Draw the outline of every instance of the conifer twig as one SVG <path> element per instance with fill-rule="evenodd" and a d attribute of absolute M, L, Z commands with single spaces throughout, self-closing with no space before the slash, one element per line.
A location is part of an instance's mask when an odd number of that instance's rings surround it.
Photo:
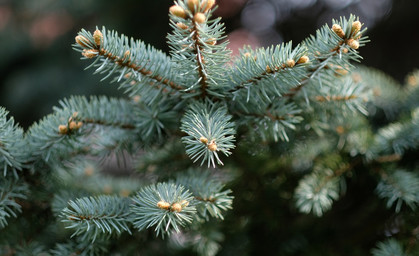
<path fill-rule="evenodd" d="M 87 119 L 83 119 L 83 122 L 87 124 L 100 125 L 107 126 L 111 126 L 118 127 L 122 129 L 125 129 L 132 130 L 136 128 L 135 126 L 131 124 L 115 123 L 110 123 L 100 120 L 96 120 L 85 118 Z"/>
<path fill-rule="evenodd" d="M 201 98 L 205 98 L 207 93 L 206 91 L 208 87 L 207 77 L 204 71 L 205 67 L 204 66 L 204 60 L 201 54 L 202 48 L 199 37 L 199 31 L 197 27 L 198 26 L 197 22 L 194 22 L 194 25 L 192 29 L 193 30 L 193 34 L 192 38 L 194 42 L 194 47 L 193 45 L 194 52 L 196 56 L 196 65 L 197 63 L 198 72 L 201 88 Z"/>
<path fill-rule="evenodd" d="M 167 79 L 163 79 L 160 75 L 153 75 L 153 72 L 143 67 L 136 64 L 129 59 L 125 61 L 125 58 L 121 58 L 118 56 L 112 54 L 107 51 L 103 48 L 102 47 L 99 51 L 98 49 L 98 55 L 102 56 L 111 60 L 118 65 L 122 67 L 127 67 L 142 74 L 142 75 L 147 76 L 155 80 L 160 83 L 164 84 L 168 86 L 174 90 L 180 91 L 184 89 L 183 88 L 172 81 L 170 81 L 166 78 Z"/>

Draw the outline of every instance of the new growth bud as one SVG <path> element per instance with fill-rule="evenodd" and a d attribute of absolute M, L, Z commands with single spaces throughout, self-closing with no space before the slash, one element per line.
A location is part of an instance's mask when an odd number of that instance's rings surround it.
<path fill-rule="evenodd" d="M 189 28 L 187 25 L 181 22 L 177 22 L 179 23 L 176 23 L 176 26 L 181 29 L 185 30 Z"/>
<path fill-rule="evenodd" d="M 182 207 L 187 207 L 189 204 L 189 202 L 185 200 L 182 200 L 180 203 Z"/>
<path fill-rule="evenodd" d="M 89 40 L 86 37 L 79 35 L 75 37 L 75 39 L 76 43 L 85 48 L 91 48 L 88 45 Z"/>
<path fill-rule="evenodd" d="M 179 203 L 175 203 L 171 205 L 170 209 L 173 213 L 175 211 L 177 212 L 181 212 L 182 208 L 181 204 Z"/>
<path fill-rule="evenodd" d="M 193 18 L 193 19 L 196 23 L 200 24 L 205 22 L 206 18 L 205 14 L 201 13 L 196 13 Z"/>
<path fill-rule="evenodd" d="M 207 146 L 209 150 L 213 152 L 217 150 L 217 146 L 214 140 L 212 140 Z"/>
<path fill-rule="evenodd" d="M 215 4 L 215 0 L 206 0 L 208 1 L 203 0 L 201 4 L 201 8 L 202 10 L 202 7 L 204 12 L 208 12 Z"/>
<path fill-rule="evenodd" d="M 209 143 L 208 142 L 208 139 L 207 138 L 202 136 L 199 140 L 201 140 L 199 141 L 205 144 Z"/>
<path fill-rule="evenodd" d="M 99 48 L 101 44 L 101 43 L 103 40 L 103 35 L 101 31 L 97 29 L 94 33 L 93 36 L 95 43 Z"/>
<path fill-rule="evenodd" d="M 68 124 L 70 130 L 74 130 L 77 129 L 77 123 L 74 121 L 69 122 L 69 126 Z"/>
<path fill-rule="evenodd" d="M 59 134 L 63 134 L 61 135 L 67 134 L 68 130 L 67 126 L 65 125 L 60 125 L 58 126 Z"/>
<path fill-rule="evenodd" d="M 94 49 L 88 49 L 90 50 L 84 49 L 82 53 L 83 56 L 87 58 L 93 58 L 97 56 L 99 52 L 98 50 Z"/>
<path fill-rule="evenodd" d="M 129 50 L 126 50 L 124 54 L 124 55 L 123 59 L 126 60 L 128 60 L 130 56 L 130 54 L 131 54 Z"/>
<path fill-rule="evenodd" d="M 207 44 L 211 45 L 215 45 L 217 43 L 216 38 L 209 38 L 207 42 Z"/>
<path fill-rule="evenodd" d="M 343 30 L 340 25 L 336 24 L 333 24 L 332 29 L 340 38 L 344 38 L 345 36 L 345 34 Z"/>
<path fill-rule="evenodd" d="M 171 14 L 180 18 L 186 18 L 186 14 L 185 10 L 181 7 L 177 5 L 174 5 L 169 8 L 169 11 Z"/>
<path fill-rule="evenodd" d="M 354 35 L 360 31 L 362 26 L 361 22 L 360 21 L 356 21 L 352 23 L 352 31 L 353 35 Z"/>
<path fill-rule="evenodd" d="M 309 61 L 309 57 L 305 55 L 301 56 L 299 60 L 298 59 L 297 64 L 301 64 L 308 63 Z"/>
<path fill-rule="evenodd" d="M 157 203 L 157 207 L 161 209 L 168 210 L 169 210 L 170 206 L 171 207 L 170 203 L 164 201 L 160 201 Z"/>
<path fill-rule="evenodd" d="M 351 38 L 351 40 L 350 38 L 347 42 L 347 45 L 351 47 L 351 48 L 356 50 L 357 49 L 359 48 L 359 42 L 356 40 Z"/>
<path fill-rule="evenodd" d="M 292 59 L 288 59 L 286 62 L 286 66 L 290 68 L 294 67 L 295 65 L 295 61 Z"/>
<path fill-rule="evenodd" d="M 195 11 L 195 9 L 198 5 L 199 1 L 197 0 L 188 0 L 187 3 L 189 10 L 194 13 Z"/>

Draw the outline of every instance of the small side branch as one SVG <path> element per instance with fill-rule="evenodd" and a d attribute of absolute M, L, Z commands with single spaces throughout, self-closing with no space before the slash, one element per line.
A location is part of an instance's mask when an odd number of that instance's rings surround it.
<path fill-rule="evenodd" d="M 271 119 L 273 121 L 277 121 L 286 120 L 286 117 L 284 116 L 277 116 L 270 113 L 269 108 L 268 108 L 264 114 L 251 113 L 235 112 L 236 115 L 245 116 L 249 116 L 259 118 L 263 118 L 267 117 Z M 294 115 L 290 114 L 288 115 L 291 117 Z"/>
<path fill-rule="evenodd" d="M 358 98 L 358 96 L 354 95 L 345 96 L 337 95 L 319 96 L 321 95 L 317 96 L 315 96 L 315 100 L 320 101 L 318 102 L 331 101 L 346 101 Z"/>
<path fill-rule="evenodd" d="M 127 67 L 135 71 L 140 73 L 145 76 L 147 76 L 155 80 L 160 83 L 164 84 L 175 90 L 179 91 L 183 90 L 183 88 L 172 81 L 170 81 L 158 75 L 153 75 L 153 72 L 136 64 L 129 59 L 127 61 L 125 57 L 121 58 L 109 52 L 102 48 L 98 51 L 98 55 L 102 56 L 111 60 L 115 63 L 121 67 Z"/>
<path fill-rule="evenodd" d="M 202 50 L 202 46 L 200 42 L 200 38 L 199 33 L 198 26 L 196 22 L 194 22 L 193 30 L 193 34 L 192 38 L 194 42 L 194 48 L 193 46 L 195 57 L 196 55 L 196 61 L 199 79 L 200 79 L 201 95 L 202 98 L 205 98 L 207 94 L 207 89 L 209 85 L 208 86 L 207 76 L 205 72 L 204 61 L 205 61 L 202 55 L 201 54 Z"/>
<path fill-rule="evenodd" d="M 194 198 L 199 201 L 206 202 L 214 203 L 216 202 L 216 198 L 214 198 L 211 196 L 208 198 L 204 198 L 197 196 Z"/>
<path fill-rule="evenodd" d="M 266 66 L 265 71 L 264 71 L 258 75 L 247 80 L 237 85 L 232 89 L 228 92 L 233 93 L 241 89 L 245 88 L 247 84 L 255 84 L 262 80 L 266 77 L 270 75 L 275 75 L 275 74 L 285 70 L 285 69 L 294 67 L 297 63 L 298 64 L 306 63 L 308 60 L 307 56 L 303 56 L 296 64 L 294 60 L 290 59 L 287 62 L 273 68 L 272 68 L 268 65 Z"/>
<path fill-rule="evenodd" d="M 336 55 L 337 54 L 335 51 L 335 53 L 320 62 L 318 66 L 314 69 L 311 70 L 309 75 L 308 76 L 308 77 L 303 79 L 298 86 L 291 88 L 289 92 L 282 95 L 285 97 L 292 98 L 307 84 L 308 80 L 309 81 L 313 78 L 322 70 L 326 67 L 330 59 Z"/>
<path fill-rule="evenodd" d="M 88 119 L 84 119 L 83 122 L 89 124 L 99 125 L 106 126 L 111 126 L 118 127 L 123 129 L 132 130 L 136 128 L 135 126 L 131 124 L 115 123 L 109 123 L 99 120 Z"/>

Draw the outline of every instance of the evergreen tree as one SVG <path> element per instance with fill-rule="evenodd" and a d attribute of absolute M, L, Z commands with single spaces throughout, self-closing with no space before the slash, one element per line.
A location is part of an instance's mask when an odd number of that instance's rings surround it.
<path fill-rule="evenodd" d="M 115 83 L 127 96 L 122 98 L 73 96 L 62 100 L 52 113 L 24 131 L 16 125 L 5 109 L 0 108 L 0 166 L 3 172 L 0 182 L 0 251 L 2 255 L 138 255 L 181 254 L 191 250 L 200 255 L 224 254 L 229 255 L 263 254 L 294 255 L 414 255 L 419 252 L 416 208 L 419 202 L 419 177 L 416 158 L 419 135 L 419 72 L 411 73 L 404 88 L 378 71 L 352 65 L 362 59 L 357 50 L 368 41 L 361 21 L 355 16 L 332 21 L 332 26 L 325 25 L 300 44 L 285 43 L 267 48 L 244 47 L 237 58 L 232 58 L 220 19 L 212 19 L 215 0 L 179 0 L 168 10 L 173 31 L 167 37 L 171 51 L 168 55 L 144 43 L 103 27 L 92 32 L 81 30 L 76 37 L 74 47 L 98 74 Z M 128 177 L 113 176 L 103 170 L 104 160 L 115 158 L 123 165 L 126 158 L 133 158 L 132 172 Z M 349 233 L 348 225 L 361 221 L 364 228 L 362 237 L 340 240 L 343 234 Z M 327 232 L 329 225 L 339 225 L 337 239 L 333 240 Z M 369 203 L 360 206 L 357 187 L 370 194 L 361 196 Z"/>

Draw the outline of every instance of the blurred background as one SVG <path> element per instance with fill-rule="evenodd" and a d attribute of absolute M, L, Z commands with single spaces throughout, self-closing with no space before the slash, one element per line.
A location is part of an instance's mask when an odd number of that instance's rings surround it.
<path fill-rule="evenodd" d="M 92 31 L 98 26 L 103 26 L 144 41 L 168 53 L 165 36 L 170 30 L 168 23 L 168 8 L 174 3 L 170 0 L 41 0 L 0 0 L 0 106 L 6 107 L 17 122 L 26 128 L 50 112 L 52 108 L 62 98 L 77 94 L 89 95 L 93 94 L 118 95 L 117 86 L 110 86 L 108 81 L 100 82 L 99 76 L 91 76 L 92 70 L 84 71 L 89 62 L 79 60 L 80 54 L 71 49 L 76 34 L 82 28 Z M 368 32 L 371 42 L 359 50 L 364 58 L 363 65 L 378 68 L 401 82 L 407 74 L 418 67 L 419 53 L 419 1 L 415 0 L 230 0 L 218 0 L 219 7 L 214 15 L 223 17 L 231 46 L 234 53 L 245 44 L 255 46 L 268 46 L 291 40 L 296 44 L 300 42 L 325 23 L 331 24 L 331 20 L 354 13 L 368 28 Z"/>

